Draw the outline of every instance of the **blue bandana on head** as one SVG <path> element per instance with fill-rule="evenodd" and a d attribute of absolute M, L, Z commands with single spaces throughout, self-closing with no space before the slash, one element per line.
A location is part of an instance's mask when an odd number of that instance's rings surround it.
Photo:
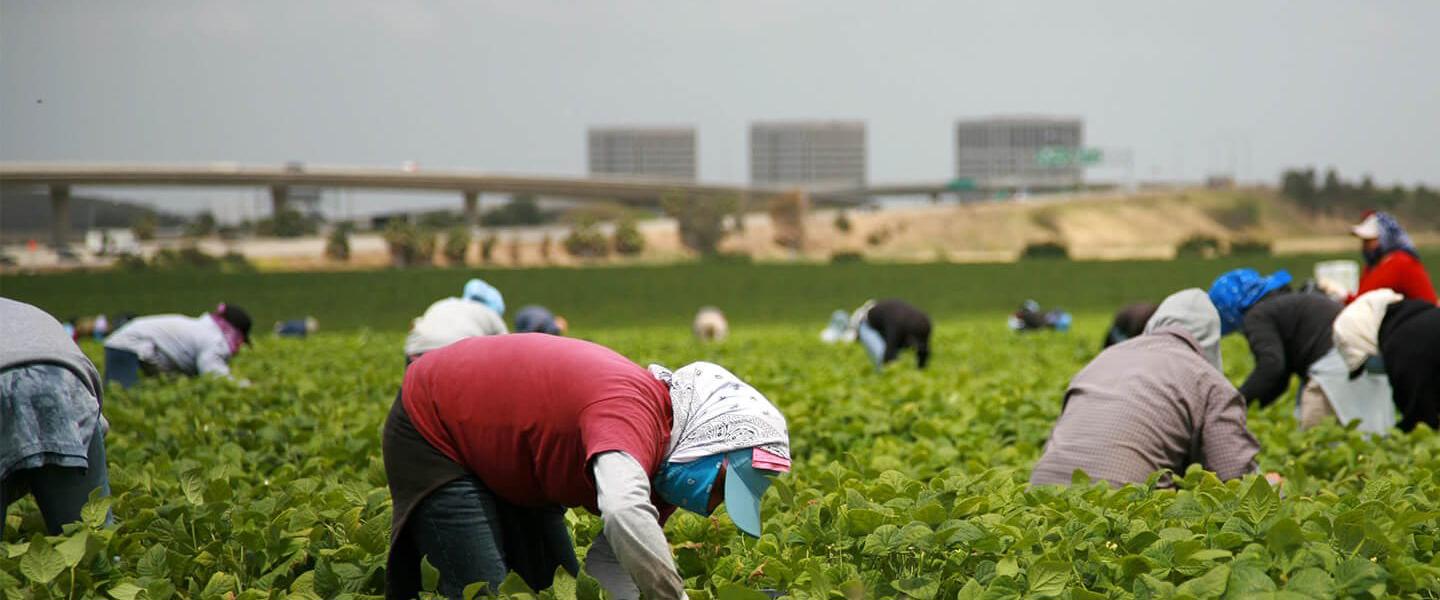
<path fill-rule="evenodd" d="M 1256 270 L 1243 268 L 1233 270 L 1222 275 L 1216 279 L 1209 291 L 1210 298 L 1221 318 L 1221 334 L 1226 335 L 1240 329 L 1243 324 L 1243 317 L 1245 312 L 1268 293 L 1288 285 L 1293 280 L 1287 271 L 1281 269 L 1268 277 L 1263 277 Z"/>
<path fill-rule="evenodd" d="M 1381 211 L 1375 213 L 1380 230 L 1377 251 L 1373 253 L 1366 253 L 1367 264 L 1373 265 L 1386 255 L 1394 251 L 1404 251 L 1418 257 L 1418 253 L 1411 239 L 1395 218 L 1389 213 Z"/>
<path fill-rule="evenodd" d="M 724 456 L 717 454 L 685 463 L 667 463 L 663 465 L 654 482 L 656 494 L 663 500 L 673 505 L 703 516 L 710 516 L 709 503 L 711 491 L 719 473 Z"/>
<path fill-rule="evenodd" d="M 480 279 L 472 277 L 464 286 L 462 295 L 464 299 L 481 303 L 492 309 L 498 315 L 504 316 L 505 308 L 503 297 L 497 289 Z"/>

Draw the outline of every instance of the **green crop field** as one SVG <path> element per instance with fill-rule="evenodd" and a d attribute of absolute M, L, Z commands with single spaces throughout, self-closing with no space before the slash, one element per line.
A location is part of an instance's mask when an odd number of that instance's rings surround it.
<path fill-rule="evenodd" d="M 141 314 L 164 312 L 198 313 L 223 299 L 249 308 L 259 323 L 314 314 L 324 329 L 402 330 L 435 299 L 458 294 L 465 279 L 479 275 L 502 290 L 510 307 L 540 302 L 567 316 L 579 331 L 594 331 L 621 326 L 686 324 L 699 306 L 716 305 L 724 309 L 733 324 L 823 321 L 834 308 L 852 309 L 869 297 L 905 297 L 940 318 L 1009 312 L 1026 298 L 1080 312 L 1110 312 L 1125 302 L 1160 299 L 1179 288 L 1208 285 L 1215 276 L 1231 268 L 1250 266 L 1265 271 L 1287 267 L 1298 281 L 1309 277 L 1317 256 L 1294 256 L 1121 262 L 1028 261 L 1011 264 L 880 264 L 796 265 L 694 264 L 658 267 L 623 267 L 580 269 L 438 269 L 313 273 L 115 272 L 0 277 L 0 294 L 41 306 L 59 317 L 131 311 Z M 1440 282 L 1440 268 L 1430 269 Z"/>
<path fill-rule="evenodd" d="M 666 530 L 692 598 L 762 599 L 766 590 L 798 598 L 1241 598 L 1440 597 L 1440 438 L 1428 429 L 1371 439 L 1331 425 L 1299 433 L 1289 399 L 1250 414 L 1250 426 L 1262 443 L 1261 465 L 1288 478 L 1279 490 L 1254 477 L 1223 483 L 1197 469 L 1185 474 L 1176 491 L 1080 485 L 1067 489 L 1028 489 L 1025 482 L 1054 421 L 1067 380 L 1094 355 L 1112 304 L 1206 283 L 1235 262 L 1085 264 L 1043 261 L 1005 266 L 684 267 L 486 272 L 515 305 L 536 300 L 576 316 L 578 335 L 609 345 L 637 362 L 677 366 L 701 358 L 725 365 L 767 394 L 789 419 L 796 465 L 765 497 L 765 530 L 759 540 L 738 535 L 721 509 L 712 519 L 677 512 Z M 382 592 L 390 512 L 380 453 L 380 428 L 401 379 L 403 324 L 434 298 L 455 292 L 467 271 L 297 275 L 100 275 L 5 278 L 2 292 L 62 314 L 111 309 L 200 311 L 222 297 L 249 303 L 260 321 L 312 312 L 333 330 L 303 341 L 263 337 L 232 364 L 250 388 L 219 380 L 151 380 L 132 390 L 111 389 L 105 400 L 113 496 L 88 507 L 86 522 L 48 539 L 30 499 L 12 506 L 0 546 L 0 598 L 330 598 L 375 596 Z M 871 295 L 908 297 L 938 314 L 933 364 L 924 372 L 905 359 L 876 374 L 856 346 L 825 346 L 816 337 L 830 309 L 851 307 Z M 1003 315 L 1026 296 L 1083 312 L 1073 332 L 1017 335 L 1005 329 Z M 712 302 L 732 313 L 733 335 L 723 344 L 702 346 L 690 339 L 687 320 L 697 306 Z M 596 582 L 583 574 L 579 580 L 561 576 L 546 598 L 598 598 Z M 1238 381 L 1252 365 L 1242 339 L 1225 342 L 1227 375 Z M 581 554 L 601 528 L 598 518 L 573 510 L 569 519 Z M 1283 264 L 1302 277 L 1313 259 L 1267 260 L 1262 270 Z M 106 507 L 114 509 L 116 525 L 98 528 Z M 503 590 L 520 598 L 530 593 L 517 580 Z"/>

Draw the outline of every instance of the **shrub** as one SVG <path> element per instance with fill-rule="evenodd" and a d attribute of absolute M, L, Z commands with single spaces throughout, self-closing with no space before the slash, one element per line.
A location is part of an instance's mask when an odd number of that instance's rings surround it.
<path fill-rule="evenodd" d="M 195 246 L 188 244 L 177 249 L 161 249 L 148 261 L 139 255 L 129 254 L 121 255 L 115 264 L 117 268 L 133 271 L 153 270 L 158 271 L 182 271 L 187 270 L 218 271 L 229 273 L 250 273 L 255 271 L 254 266 L 242 255 L 236 252 L 229 252 L 219 257 L 209 255 Z"/>
<path fill-rule="evenodd" d="M 262 236 L 288 238 L 298 237 L 315 233 L 318 228 L 318 218 L 309 217 L 294 209 L 286 209 L 270 218 L 264 219 L 256 223 L 255 228 L 256 234 Z"/>
<path fill-rule="evenodd" d="M 521 243 L 519 237 L 512 237 L 508 245 L 508 252 L 511 265 L 518 265 L 521 263 L 522 251 Z"/>
<path fill-rule="evenodd" d="M 542 211 L 534 196 L 527 194 L 517 194 L 507 203 L 498 208 L 485 213 L 481 217 L 481 224 L 490 226 L 538 225 L 554 220 L 555 216 L 553 212 Z"/>
<path fill-rule="evenodd" d="M 593 219 L 585 218 L 577 222 L 562 243 L 566 252 L 572 256 L 579 258 L 598 258 L 605 257 L 609 252 L 609 242 L 599 229 L 598 225 Z"/>
<path fill-rule="evenodd" d="M 739 201 L 731 197 L 702 196 L 690 198 L 682 194 L 671 193 L 662 198 L 662 205 L 667 213 L 676 219 L 679 227 L 681 240 L 684 245 L 702 256 L 712 256 L 719 252 L 719 244 L 727 233 L 724 223 L 725 217 L 733 213 Z"/>
<path fill-rule="evenodd" d="M 499 240 L 498 235 L 492 232 L 484 238 L 481 244 L 481 258 L 483 262 L 488 263 L 492 261 L 495 248 L 498 246 Z"/>
<path fill-rule="evenodd" d="M 805 241 L 805 217 L 808 211 L 808 199 L 803 193 L 794 192 L 773 197 L 770 201 L 768 210 L 774 233 L 773 241 L 778 245 L 796 252 L 803 250 Z"/>
<path fill-rule="evenodd" d="M 333 227 L 328 236 L 325 251 L 325 256 L 331 260 L 340 261 L 347 261 L 350 257 L 349 231 L 350 225 L 341 223 Z"/>
<path fill-rule="evenodd" d="M 1177 246 L 1177 256 L 1211 258 L 1220 254 L 1221 244 L 1217 238 L 1204 234 L 1195 234 L 1186 239 Z"/>
<path fill-rule="evenodd" d="M 433 229 L 417 228 L 415 240 L 415 265 L 429 265 L 433 264 L 437 247 L 438 235 Z"/>
<path fill-rule="evenodd" d="M 393 266 L 402 267 L 429 264 L 433 261 L 436 237 L 433 231 L 420 229 L 402 219 L 394 219 L 387 225 L 384 236 L 390 251 Z"/>
<path fill-rule="evenodd" d="M 186 235 L 193 237 L 207 237 L 216 231 L 216 220 L 213 213 L 209 211 L 205 211 L 196 216 L 197 217 L 186 226 Z"/>
<path fill-rule="evenodd" d="M 447 231 L 443 248 L 443 255 L 449 265 L 464 266 L 471 241 L 471 235 L 468 227 L 461 225 L 452 227 Z"/>
<path fill-rule="evenodd" d="M 848 234 L 852 229 L 852 223 L 846 211 L 842 210 L 837 213 L 834 222 L 834 227 L 843 234 Z"/>
<path fill-rule="evenodd" d="M 832 253 L 830 262 L 833 264 L 857 263 L 864 262 L 864 257 L 862 253 L 857 251 L 840 251 Z"/>
<path fill-rule="evenodd" d="M 634 220 L 627 218 L 619 222 L 616 227 L 613 238 L 613 245 L 616 252 L 621 255 L 628 256 L 635 256 L 641 254 L 645 248 L 645 239 Z"/>
<path fill-rule="evenodd" d="M 1062 244 L 1058 242 L 1049 241 L 1028 244 L 1022 253 L 1021 259 L 1063 259 L 1068 258 L 1068 249 Z"/>
<path fill-rule="evenodd" d="M 1252 238 L 1233 240 L 1230 245 L 1229 251 L 1230 255 L 1245 256 L 1269 255 L 1271 252 L 1271 242 L 1267 240 Z"/>
<path fill-rule="evenodd" d="M 157 226 L 157 220 L 153 212 L 146 212 L 135 218 L 132 224 L 132 232 L 137 240 L 148 241 L 154 239 Z"/>

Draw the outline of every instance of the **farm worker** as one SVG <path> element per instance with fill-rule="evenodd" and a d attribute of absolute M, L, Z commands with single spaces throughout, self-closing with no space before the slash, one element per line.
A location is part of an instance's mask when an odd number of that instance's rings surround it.
<path fill-rule="evenodd" d="M 1366 265 L 1362 272 L 1356 292 L 1347 296 L 1339 284 L 1323 280 L 1317 283 L 1328 293 L 1352 301 L 1359 296 L 1377 289 L 1388 288 L 1406 298 L 1422 300 L 1435 305 L 1437 301 L 1436 292 L 1416 249 L 1408 235 L 1392 215 L 1382 211 L 1371 211 L 1366 213 L 1362 221 L 1351 229 L 1352 234 L 1361 240 L 1362 250 Z"/>
<path fill-rule="evenodd" d="M 562 317 L 554 314 L 544 306 L 536 305 L 529 305 L 520 309 L 516 314 L 514 324 L 514 332 L 519 333 L 545 333 L 553 335 L 565 335 L 568 328 L 568 322 Z"/>
<path fill-rule="evenodd" d="M 1018 332 L 1052 329 L 1059 331 L 1068 331 L 1073 319 L 1068 312 L 1056 309 L 1048 311 L 1043 311 L 1039 303 L 1033 300 L 1026 300 L 1021 305 L 1019 309 L 1009 317 L 1008 324 L 1011 329 Z"/>
<path fill-rule="evenodd" d="M 601 517 L 604 531 L 590 545 L 585 568 L 616 598 L 675 599 L 685 594 L 661 526 L 677 506 L 707 516 L 723 501 L 739 530 L 756 538 L 761 534 L 760 499 L 773 477 L 790 468 L 786 419 L 763 395 L 725 369 L 710 363 L 693 363 L 673 372 L 653 364 L 648 370 L 603 346 L 577 339 L 529 333 L 467 339 L 427 354 L 410 366 L 382 433 L 384 462 L 394 506 L 386 597 L 411 599 L 418 592 L 422 554 L 440 571 L 439 592 L 457 599 L 470 582 L 487 582 L 493 592 L 511 569 L 521 574 L 533 589 L 547 588 L 557 565 L 575 574 L 579 568 L 564 516 L 567 507 L 583 507 Z"/>
<path fill-rule="evenodd" d="M 713 306 L 706 306 L 699 309 L 692 323 L 692 330 L 696 338 L 703 342 L 721 342 L 728 336 L 728 321 L 721 310 Z"/>
<path fill-rule="evenodd" d="M 858 327 L 858 337 L 877 369 L 896 359 L 901 351 L 908 348 L 915 348 L 918 368 L 925 369 L 930 353 L 931 322 L 927 314 L 909 303 L 896 299 L 876 301 L 866 312 Z"/>
<path fill-rule="evenodd" d="M 1030 480 L 1031 485 L 1069 484 L 1076 469 L 1116 486 L 1145 482 L 1156 471 L 1183 473 L 1189 464 L 1199 464 L 1225 481 L 1255 472 L 1259 444 L 1246 427 L 1246 402 L 1221 372 L 1220 317 L 1203 290 L 1193 288 L 1170 295 L 1161 304 L 1141 335 L 1104 350 L 1072 379 L 1065 394 L 1062 411 Z M 1168 472 L 1158 481 L 1161 488 L 1174 485 Z"/>
<path fill-rule="evenodd" d="M 64 524 L 81 520 L 81 509 L 96 489 L 101 497 L 110 495 L 104 440 L 108 425 L 101 413 L 102 384 L 97 369 L 66 333 L 61 324 L 49 314 L 31 305 L 0 297 L 0 526 L 4 523 L 8 506 L 28 494 L 33 494 L 50 535 L 59 535 Z"/>
<path fill-rule="evenodd" d="M 1381 289 L 1360 296 L 1342 311 L 1334 324 L 1334 340 L 1347 368 L 1354 373 L 1366 370 L 1369 357 L 1382 356 L 1383 368 L 1394 391 L 1393 400 L 1401 415 L 1399 429 L 1408 432 L 1423 422 L 1433 429 L 1440 429 L 1440 308 L 1423 300 L 1405 299 L 1393 290 Z"/>
<path fill-rule="evenodd" d="M 304 338 L 318 331 L 318 320 L 312 316 L 308 316 L 302 319 L 293 319 L 275 322 L 273 329 L 275 335 L 281 337 L 289 337 Z"/>
<path fill-rule="evenodd" d="M 1285 393 L 1293 375 L 1301 378 L 1302 385 L 1297 397 L 1296 415 L 1303 430 L 1331 419 L 1337 419 L 1343 424 L 1358 419 L 1362 431 L 1384 434 L 1394 425 L 1394 411 L 1390 401 L 1390 387 L 1382 376 L 1374 375 L 1352 379 L 1333 343 L 1332 326 L 1343 306 L 1338 302 L 1320 293 L 1292 293 L 1288 287 L 1290 276 L 1283 270 L 1265 278 L 1252 269 L 1236 269 L 1218 276 L 1210 290 L 1210 297 L 1222 318 L 1222 334 L 1243 331 L 1256 365 L 1239 389 L 1246 399 L 1267 407 Z"/>
<path fill-rule="evenodd" d="M 833 311 L 830 321 L 820 335 L 822 342 L 830 344 L 841 343 L 850 343 L 857 340 L 861 326 L 865 323 L 868 312 L 876 303 L 872 298 L 850 313 L 841 310 Z M 872 329 L 871 333 L 875 333 Z"/>
<path fill-rule="evenodd" d="M 249 344 L 252 322 L 248 313 L 238 306 L 221 302 L 214 311 L 195 317 L 173 314 L 140 317 L 128 321 L 105 340 L 105 382 L 114 381 L 127 389 L 138 382 L 140 374 L 179 373 L 192 376 L 215 375 L 230 378 L 229 362 L 239 351 L 242 344 Z"/>
<path fill-rule="evenodd" d="M 1156 311 L 1158 305 L 1146 302 L 1127 304 L 1116 313 L 1102 346 L 1103 349 L 1142 334 L 1146 324 Z"/>
<path fill-rule="evenodd" d="M 432 303 L 422 315 L 413 321 L 411 330 L 407 336 L 404 348 L 408 363 L 425 353 L 468 337 L 498 335 L 508 333 L 502 316 L 505 308 L 503 298 L 498 290 L 478 278 L 472 278 L 465 284 L 461 297 L 449 297 Z"/>

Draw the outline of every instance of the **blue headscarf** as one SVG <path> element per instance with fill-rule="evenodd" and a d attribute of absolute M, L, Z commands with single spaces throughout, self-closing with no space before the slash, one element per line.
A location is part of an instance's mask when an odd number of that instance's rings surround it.
<path fill-rule="evenodd" d="M 1268 293 L 1288 285 L 1292 280 L 1291 274 L 1282 269 L 1267 277 L 1263 277 L 1256 270 L 1243 268 L 1233 270 L 1217 277 L 1209 291 L 1209 295 L 1221 318 L 1221 334 L 1226 335 L 1241 328 L 1245 312 Z"/>
<path fill-rule="evenodd" d="M 1396 250 L 1405 251 L 1418 258 L 1418 253 L 1411 239 L 1395 218 L 1387 212 L 1377 211 L 1374 215 L 1379 226 L 1378 247 L 1377 251 L 1372 254 L 1366 253 L 1367 264 L 1373 265 L 1386 255 Z"/>
<path fill-rule="evenodd" d="M 502 295 L 497 289 L 480 279 L 474 277 L 465 284 L 462 297 L 467 300 L 479 302 L 494 310 L 497 315 L 504 315 L 505 305 Z"/>

